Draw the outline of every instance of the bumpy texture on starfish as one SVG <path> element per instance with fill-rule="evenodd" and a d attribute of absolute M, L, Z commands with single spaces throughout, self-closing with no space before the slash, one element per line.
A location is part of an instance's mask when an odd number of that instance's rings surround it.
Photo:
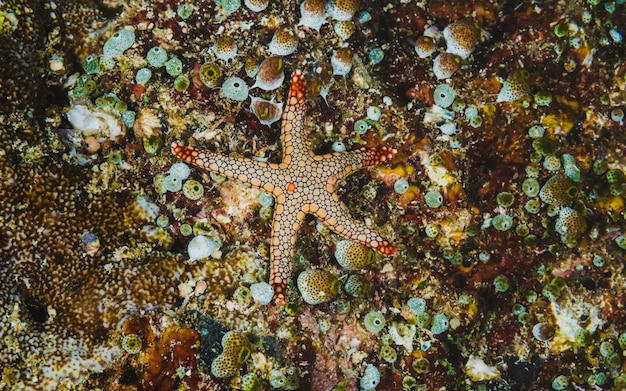
<path fill-rule="evenodd" d="M 276 305 L 284 305 L 287 284 L 291 277 L 292 260 L 297 232 L 306 213 L 313 214 L 334 232 L 366 245 L 383 255 L 392 255 L 396 253 L 396 248 L 376 232 L 362 223 L 351 218 L 335 192 L 335 187 L 339 181 L 360 168 L 378 164 L 392 158 L 396 151 L 386 147 L 320 155 L 316 155 L 308 149 L 304 132 L 305 100 L 305 80 L 299 69 L 291 76 L 291 86 L 282 121 L 281 137 L 283 158 L 280 164 L 262 162 L 249 159 L 227 156 L 193 148 L 174 141 L 171 148 L 173 153 L 187 162 L 269 192 L 276 198 L 270 245 L 270 282 L 274 288 Z"/>

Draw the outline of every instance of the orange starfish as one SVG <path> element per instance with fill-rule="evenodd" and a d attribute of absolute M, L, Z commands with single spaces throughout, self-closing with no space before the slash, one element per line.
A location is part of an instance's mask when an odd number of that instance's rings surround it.
<path fill-rule="evenodd" d="M 297 70 L 291 75 L 291 87 L 282 120 L 281 139 L 283 154 L 282 162 L 277 164 L 223 155 L 190 147 L 174 141 L 171 147 L 173 153 L 187 162 L 266 191 L 274 196 L 275 204 L 270 245 L 270 282 L 274 289 L 276 305 L 284 305 L 287 283 L 291 278 L 292 260 L 297 231 L 306 214 L 311 213 L 336 233 L 366 245 L 383 255 L 392 255 L 396 253 L 396 248 L 376 232 L 362 223 L 351 218 L 335 192 L 336 184 L 351 173 L 363 167 L 379 164 L 392 158 L 397 151 L 386 147 L 317 155 L 307 148 L 304 131 L 305 99 L 305 81 L 301 71 Z"/>

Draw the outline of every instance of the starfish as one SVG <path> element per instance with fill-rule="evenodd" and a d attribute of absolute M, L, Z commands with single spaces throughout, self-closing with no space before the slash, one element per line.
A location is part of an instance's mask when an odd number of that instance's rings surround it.
<path fill-rule="evenodd" d="M 273 195 L 275 203 L 270 244 L 270 284 L 274 287 L 275 303 L 280 306 L 284 305 L 288 282 L 291 278 L 291 270 L 297 232 L 306 214 L 312 214 L 333 231 L 340 235 L 368 246 L 382 255 L 394 255 L 397 249 L 375 231 L 350 216 L 335 191 L 338 182 L 353 172 L 363 167 L 375 165 L 390 159 L 397 153 L 394 149 L 385 147 L 317 155 L 308 149 L 304 131 L 305 105 L 305 80 L 301 71 L 297 70 L 291 75 L 291 85 L 282 119 L 281 140 L 283 157 L 281 163 L 268 163 L 255 160 L 224 155 L 187 146 L 175 141 L 171 147 L 172 153 L 189 163 L 263 190 Z"/>

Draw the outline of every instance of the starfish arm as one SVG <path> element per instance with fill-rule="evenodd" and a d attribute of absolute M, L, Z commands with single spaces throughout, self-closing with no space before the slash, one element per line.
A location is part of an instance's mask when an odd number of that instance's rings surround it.
<path fill-rule="evenodd" d="M 363 223 L 353 219 L 338 200 L 334 200 L 325 202 L 322 200 L 309 208 L 309 212 L 321 220 L 328 228 L 341 235 L 347 238 L 365 245 L 371 248 L 382 255 L 392 255 L 396 254 L 397 250 L 392 244 L 375 231 L 367 226 Z"/>
<path fill-rule="evenodd" d="M 334 192 L 334 187 L 337 182 L 343 178 L 363 167 L 376 165 L 392 159 L 397 150 L 387 147 L 380 148 L 363 149 L 347 152 L 340 152 L 314 156 L 315 160 L 319 161 L 324 172 L 330 174 L 328 182 L 330 192 Z"/>
<path fill-rule="evenodd" d="M 291 85 L 285 109 L 283 113 L 281 129 L 281 142 L 283 153 L 282 166 L 287 165 L 293 160 L 297 160 L 309 155 L 304 132 L 304 123 L 306 95 L 306 83 L 303 75 L 300 70 L 295 70 L 291 77 Z"/>
<path fill-rule="evenodd" d="M 195 165 L 201 168 L 221 174 L 229 178 L 275 193 L 273 190 L 275 186 L 269 183 L 277 184 L 275 178 L 279 176 L 278 165 L 244 158 L 234 157 L 223 155 L 208 151 L 186 146 L 178 142 L 174 142 L 171 147 L 172 153 L 188 163 Z"/>
<path fill-rule="evenodd" d="M 288 200 L 284 203 L 277 203 L 275 207 L 270 244 L 270 284 L 273 286 L 275 294 L 275 303 L 280 306 L 284 305 L 288 282 L 291 278 L 292 261 L 294 250 L 296 235 L 305 215 L 297 202 Z"/>

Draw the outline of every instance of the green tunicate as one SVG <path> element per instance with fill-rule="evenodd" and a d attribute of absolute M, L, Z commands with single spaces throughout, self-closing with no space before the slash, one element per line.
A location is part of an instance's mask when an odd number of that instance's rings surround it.
<path fill-rule="evenodd" d="M 556 25 L 555 24 L 554 31 L 556 36 L 560 38 L 563 37 L 568 34 L 568 30 L 569 30 L 568 26 L 566 22 L 561 22 Z"/>
<path fill-rule="evenodd" d="M 453 149 L 457 149 L 462 147 L 463 145 L 460 136 L 456 135 L 452 136 L 451 136 L 449 140 L 450 147 Z"/>
<path fill-rule="evenodd" d="M 443 163 L 443 159 L 440 154 L 435 153 L 428 155 L 428 165 L 432 167 L 436 167 L 442 164 Z"/>
<path fill-rule="evenodd" d="M 545 132 L 545 130 L 543 126 L 539 125 L 532 125 L 528 130 L 529 137 L 533 138 L 534 139 L 539 138 L 544 136 Z"/>
<path fill-rule="evenodd" d="M 238 77 L 230 77 L 223 82 L 222 88 L 222 92 L 224 96 L 230 99 L 237 101 L 243 101 L 247 99 L 248 95 L 248 87 L 244 80 Z"/>
<path fill-rule="evenodd" d="M 575 339 L 576 343 L 580 346 L 585 346 L 589 345 L 592 341 L 592 336 L 590 331 L 589 330 L 582 328 L 578 328 L 575 334 Z"/>
<path fill-rule="evenodd" d="M 620 235 L 615 238 L 615 243 L 622 249 L 626 250 L 626 236 L 624 235 Z"/>
<path fill-rule="evenodd" d="M 177 192 L 181 190 L 182 188 L 182 180 L 176 176 L 168 175 L 167 177 L 163 179 L 162 184 L 165 190 L 168 191 L 173 192 Z"/>
<path fill-rule="evenodd" d="M 411 311 L 416 315 L 424 313 L 426 310 L 426 302 L 423 298 L 413 297 L 407 301 L 407 304 Z"/>
<path fill-rule="evenodd" d="M 180 224 L 179 230 L 182 236 L 189 236 L 193 233 L 193 229 L 190 224 L 185 223 L 181 225 Z"/>
<path fill-rule="evenodd" d="M 499 206 L 506 208 L 510 207 L 514 202 L 515 199 L 512 193 L 508 192 L 501 192 L 497 194 L 496 200 Z"/>
<path fill-rule="evenodd" d="M 190 85 L 190 81 L 187 76 L 183 75 L 179 75 L 174 81 L 174 87 L 177 91 L 182 92 L 186 91 Z"/>
<path fill-rule="evenodd" d="M 259 216 L 264 220 L 268 220 L 272 218 L 273 216 L 274 210 L 272 206 L 268 206 L 270 207 L 264 207 L 260 208 L 259 212 Z"/>
<path fill-rule="evenodd" d="M 241 384 L 241 390 L 244 391 L 256 391 L 260 390 L 261 386 L 261 383 L 259 377 L 254 373 L 246 373 L 243 377 L 242 375 Z"/>
<path fill-rule="evenodd" d="M 620 334 L 617 341 L 619 345 L 622 350 L 626 350 L 626 332 L 624 332 Z"/>
<path fill-rule="evenodd" d="M 274 198 L 270 193 L 266 192 L 261 192 L 258 198 L 259 203 L 264 207 L 271 207 L 274 203 Z"/>
<path fill-rule="evenodd" d="M 609 169 L 605 174 L 607 181 L 611 184 L 615 183 L 616 184 L 620 184 L 625 182 L 626 178 L 623 172 L 619 169 L 615 168 L 616 169 Z"/>
<path fill-rule="evenodd" d="M 523 312 L 517 315 L 519 320 L 518 321 L 523 324 L 526 324 L 530 322 L 531 321 L 531 317 L 529 313 L 527 312 Z"/>
<path fill-rule="evenodd" d="M 483 121 L 481 116 L 475 115 L 477 116 L 474 116 L 469 119 L 469 123 L 473 128 L 477 128 L 481 126 L 482 126 Z"/>
<path fill-rule="evenodd" d="M 464 110 L 466 106 L 466 104 L 464 101 L 457 99 L 456 98 L 452 104 L 452 110 L 456 112 L 458 112 Z"/>
<path fill-rule="evenodd" d="M 268 380 L 271 387 L 279 389 L 283 388 L 287 380 L 285 375 L 283 374 L 281 370 L 275 369 L 270 374 Z"/>
<path fill-rule="evenodd" d="M 127 353 L 132 354 L 136 354 L 140 352 L 142 348 L 142 339 L 139 335 L 135 334 L 129 334 L 124 336 L 121 343 L 122 347 Z"/>
<path fill-rule="evenodd" d="M 535 151 L 533 151 L 530 155 L 529 157 L 531 162 L 534 163 L 538 163 L 542 161 L 543 157 L 541 154 Z"/>
<path fill-rule="evenodd" d="M 550 283 L 551 284 L 555 286 L 559 289 L 562 289 L 566 286 L 566 282 L 564 278 L 559 276 L 557 276 L 553 278 Z"/>
<path fill-rule="evenodd" d="M 227 15 L 231 14 L 239 9 L 241 5 L 241 0 L 216 0 L 216 4 L 221 7 L 222 10 L 225 15 Z"/>
<path fill-rule="evenodd" d="M 233 298 L 237 303 L 240 307 L 247 307 L 251 304 L 252 300 L 252 295 L 251 291 L 248 287 L 244 286 L 239 286 L 235 291 L 233 294 Z"/>
<path fill-rule="evenodd" d="M 621 365 L 621 359 L 619 354 L 615 352 L 614 352 L 610 354 L 605 358 L 605 362 L 608 368 L 615 369 L 620 367 Z"/>
<path fill-rule="evenodd" d="M 448 330 L 449 326 L 449 322 L 448 318 L 445 314 L 441 313 L 440 313 L 433 316 L 431 328 L 431 332 L 436 335 L 440 334 Z"/>
<path fill-rule="evenodd" d="M 338 314 L 343 315 L 341 314 L 346 314 L 350 311 L 351 307 L 350 301 L 346 298 L 340 298 L 335 301 L 335 310 Z"/>
<path fill-rule="evenodd" d="M 528 235 L 529 233 L 529 229 L 527 225 L 525 224 L 520 224 L 516 227 L 515 231 L 517 235 L 524 237 Z"/>
<path fill-rule="evenodd" d="M 535 290 L 527 289 L 529 290 L 524 291 L 524 296 L 526 300 L 530 303 L 534 303 L 536 300 L 538 296 L 537 292 L 533 291 Z"/>
<path fill-rule="evenodd" d="M 621 123 L 623 123 L 624 116 L 624 112 L 623 109 L 619 108 L 618 108 L 611 110 L 611 119 L 616 122 Z"/>
<path fill-rule="evenodd" d="M 607 357 L 615 352 L 615 349 L 612 343 L 608 341 L 603 341 L 600 345 L 599 349 L 600 353 L 603 357 Z"/>
<path fill-rule="evenodd" d="M 509 278 L 504 275 L 499 275 L 494 278 L 493 283 L 496 292 L 507 292 L 510 287 L 510 282 Z"/>
<path fill-rule="evenodd" d="M 89 55 L 84 59 L 83 66 L 84 69 L 86 74 L 90 75 L 91 74 L 97 74 L 100 70 L 100 61 L 98 57 L 93 55 Z"/>
<path fill-rule="evenodd" d="M 426 312 L 419 314 L 416 315 L 415 320 L 415 324 L 420 328 L 427 328 L 430 324 L 431 319 L 430 315 Z"/>
<path fill-rule="evenodd" d="M 468 118 L 468 120 L 478 115 L 478 110 L 476 106 L 469 106 L 465 109 L 464 113 L 467 120 Z"/>
<path fill-rule="evenodd" d="M 150 69 L 146 68 L 140 68 L 136 73 L 135 77 L 135 81 L 139 84 L 144 85 L 149 81 L 152 75 L 152 71 Z"/>
<path fill-rule="evenodd" d="M 143 140 L 143 145 L 146 152 L 152 154 L 156 153 L 161 148 L 163 143 L 161 138 L 159 136 L 155 135 L 147 138 Z"/>
<path fill-rule="evenodd" d="M 362 135 L 366 133 L 369 127 L 369 123 L 365 120 L 357 120 L 354 124 L 354 129 L 356 134 L 358 135 Z"/>
<path fill-rule="evenodd" d="M 157 46 L 150 49 L 147 54 L 146 59 L 151 66 L 158 68 L 163 66 L 166 62 L 168 57 L 167 52 L 162 48 Z"/>
<path fill-rule="evenodd" d="M 443 196 L 442 195 L 438 190 L 432 189 L 426 193 L 425 197 L 425 201 L 428 207 L 433 208 L 439 208 L 442 204 L 443 200 Z"/>
<path fill-rule="evenodd" d="M 430 368 L 430 363 L 428 359 L 424 357 L 422 357 L 415 359 L 411 364 L 412 369 L 416 372 L 416 373 L 421 374 L 428 372 Z"/>
<path fill-rule="evenodd" d="M 380 353 L 380 357 L 385 361 L 389 363 L 394 363 L 397 359 L 397 354 L 396 350 L 392 347 L 388 345 L 384 345 L 381 349 Z"/>
<path fill-rule="evenodd" d="M 518 303 L 517 303 L 512 306 L 512 313 L 517 316 L 518 315 L 522 313 L 526 312 L 526 307 Z"/>
<path fill-rule="evenodd" d="M 492 220 L 492 226 L 496 229 L 500 231 L 505 231 L 509 230 L 512 226 L 513 222 L 513 220 L 510 216 L 503 214 L 502 214 L 495 216 Z"/>
<path fill-rule="evenodd" d="M 200 79 L 204 85 L 210 88 L 216 88 L 220 85 L 222 78 L 222 71 L 218 64 L 211 62 L 207 62 L 200 67 L 199 74 Z"/>
<path fill-rule="evenodd" d="M 192 14 L 195 8 L 193 4 L 183 3 L 184 4 L 180 4 L 177 10 L 177 15 L 183 19 L 188 19 Z"/>
<path fill-rule="evenodd" d="M 557 141 L 548 137 L 540 137 L 533 140 L 532 145 L 535 151 L 539 152 L 544 156 L 554 155 L 558 149 L 559 145 Z"/>
<path fill-rule="evenodd" d="M 540 169 L 539 165 L 535 163 L 532 163 L 525 167 L 525 172 L 527 175 L 528 176 L 532 178 L 535 178 L 539 176 Z"/>
<path fill-rule="evenodd" d="M 552 284 L 547 284 L 542 290 L 542 295 L 551 301 L 557 301 L 561 293 L 561 289 L 559 287 Z"/>
<path fill-rule="evenodd" d="M 424 230 L 425 234 L 429 237 L 432 238 L 436 237 L 439 233 L 439 226 L 438 224 L 430 223 L 428 224 L 427 224 Z"/>
<path fill-rule="evenodd" d="M 567 377 L 563 375 L 558 375 L 560 376 L 555 377 L 552 382 L 552 389 L 555 390 L 566 390 L 569 385 L 569 381 Z"/>
<path fill-rule="evenodd" d="M 361 194 L 365 199 L 369 201 L 373 201 L 375 199 L 377 195 L 377 191 L 375 187 L 370 184 L 368 184 L 363 187 Z"/>
<path fill-rule="evenodd" d="M 188 199 L 193 200 L 197 200 L 201 198 L 204 194 L 204 188 L 201 183 L 195 180 L 191 179 L 186 181 L 182 187 L 183 193 Z"/>
<path fill-rule="evenodd" d="M 413 376 L 407 375 L 403 377 L 402 384 L 403 388 L 409 390 L 415 388 L 417 385 L 417 381 Z"/>
<path fill-rule="evenodd" d="M 172 57 L 164 64 L 166 68 L 166 72 L 171 76 L 175 76 L 179 75 L 182 71 L 182 64 L 181 60 L 176 57 Z"/>
<path fill-rule="evenodd" d="M 370 288 L 370 284 L 366 278 L 362 276 L 358 275 L 351 275 L 346 281 L 344 287 L 344 291 L 349 295 L 353 297 L 360 297 L 364 296 L 368 292 Z"/>
<path fill-rule="evenodd" d="M 552 171 L 556 171 L 560 169 L 561 167 L 561 163 L 560 159 L 556 156 L 555 155 L 551 155 L 545 157 L 543 165 L 547 170 Z"/>
<path fill-rule="evenodd" d="M 385 318 L 380 312 L 376 311 L 371 311 L 365 315 L 364 320 L 364 325 L 367 330 L 372 333 L 377 333 L 383 330 L 386 324 Z"/>
<path fill-rule="evenodd" d="M 168 226 L 169 224 L 169 219 L 168 217 L 164 215 L 159 215 L 156 221 L 157 226 L 164 228 Z"/>
<path fill-rule="evenodd" d="M 522 184 L 522 189 L 525 194 L 530 197 L 536 197 L 540 191 L 540 187 L 539 183 L 536 179 L 532 178 L 527 178 Z"/>
<path fill-rule="evenodd" d="M 108 158 L 109 162 L 116 165 L 122 162 L 122 157 L 119 151 L 113 151 L 109 153 Z"/>
<path fill-rule="evenodd" d="M 440 84 L 435 88 L 434 93 L 434 100 L 435 104 L 443 108 L 449 107 L 453 103 L 456 94 L 453 88 L 446 84 Z"/>
<path fill-rule="evenodd" d="M 408 190 L 409 186 L 409 185 L 408 181 L 404 178 L 400 178 L 395 181 L 394 186 L 394 191 L 399 194 L 403 194 Z"/>
<path fill-rule="evenodd" d="M 599 255 L 594 255 L 594 257 L 592 261 L 595 267 L 603 267 L 605 264 L 604 258 Z"/>
<path fill-rule="evenodd" d="M 103 49 L 103 55 L 110 58 L 119 56 L 126 50 L 131 47 L 134 43 L 135 38 L 135 34 L 132 30 L 122 29 L 112 35 L 105 43 Z"/>

